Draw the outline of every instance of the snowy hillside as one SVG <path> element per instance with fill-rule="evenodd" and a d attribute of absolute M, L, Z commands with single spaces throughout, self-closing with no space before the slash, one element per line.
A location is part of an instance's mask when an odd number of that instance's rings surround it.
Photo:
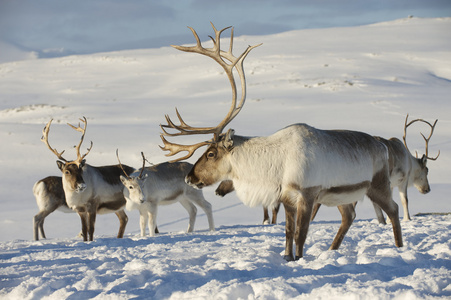
<path fill-rule="evenodd" d="M 132 50 L 48 59 L 34 59 L 0 64 L 0 217 L 0 298 L 13 299 L 69 298 L 74 299 L 98 298 L 127 299 L 131 298 L 278 299 L 350 298 L 355 299 L 419 299 L 451 296 L 451 215 L 413 217 L 412 222 L 402 223 L 404 248 L 395 248 L 391 227 L 376 224 L 372 207 L 368 200 L 358 204 L 356 220 L 338 251 L 326 251 L 339 227 L 340 216 L 336 208 L 322 208 L 310 229 L 303 260 L 287 263 L 281 257 L 284 246 L 284 213 L 280 212 L 278 226 L 262 226 L 262 209 L 244 207 L 234 193 L 221 199 L 214 195 L 214 187 L 205 189 L 204 196 L 212 203 L 217 232 L 209 232 L 206 217 L 199 211 L 194 234 L 183 233 L 188 223 L 186 211 L 178 204 L 160 208 L 157 226 L 162 233 L 155 238 L 139 238 L 138 211 L 127 212 L 129 219 L 124 240 L 114 239 L 118 223 L 115 215 L 98 216 L 94 242 L 84 244 L 76 236 L 81 228 L 77 214 L 54 213 L 46 219 L 47 240 L 32 242 L 32 218 L 38 211 L 31 189 L 35 181 L 50 175 L 60 175 L 54 156 L 40 140 L 43 127 L 52 117 L 51 144 L 72 160 L 75 154 L 72 148 L 79 140 L 79 135 L 66 125 L 85 115 L 89 121 L 85 144 L 92 140 L 94 145 L 86 161 L 95 166 L 117 163 L 115 153 L 119 148 L 122 163 L 137 167 L 141 165 L 141 150 L 153 164 L 166 161 L 161 145 L 159 124 L 164 122 L 165 113 L 175 117 L 175 106 L 190 125 L 208 126 L 217 124 L 229 110 L 230 86 L 221 68 L 210 59 L 167 47 L 159 49 Z M 412 187 L 409 191 L 410 214 L 434 212 L 450 213 L 449 196 L 451 189 L 451 100 L 451 18 L 429 19 L 409 18 L 366 26 L 292 31 L 268 36 L 241 36 L 239 27 L 235 29 L 234 53 L 240 53 L 247 45 L 264 44 L 251 52 L 245 62 L 249 96 L 243 109 L 230 125 L 240 135 L 268 135 L 290 124 L 303 122 L 322 129 L 354 129 L 385 137 L 402 137 L 405 114 L 430 121 L 439 120 L 430 144 L 430 154 L 441 153 L 439 159 L 428 163 L 431 192 L 424 196 Z M 429 134 L 429 128 L 418 125 L 408 129 L 409 149 L 424 154 L 424 142 L 419 132 Z M 182 33 L 191 36 L 189 29 L 181 28 Z M 201 151 L 188 161 L 195 162 Z M 396 189 L 393 198 L 399 203 Z"/>

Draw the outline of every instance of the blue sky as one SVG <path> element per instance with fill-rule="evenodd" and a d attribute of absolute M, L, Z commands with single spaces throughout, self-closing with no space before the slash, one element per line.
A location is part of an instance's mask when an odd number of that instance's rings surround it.
<path fill-rule="evenodd" d="M 0 0 L 0 39 L 25 51 L 36 51 L 40 57 L 47 57 L 141 48 L 151 48 L 192 42 L 192 37 L 186 26 L 194 27 L 203 40 L 211 32 L 209 21 L 213 22 L 217 28 L 233 25 L 237 35 L 259 35 L 276 33 L 296 29 L 361 25 L 404 18 L 410 15 L 426 18 L 451 16 L 451 1 L 447 0 L 286 0 L 279 1 L 261 0 L 240 1 L 236 0 L 219 1 L 211 0 L 171 0 L 167 1 L 145 0 L 126 1 L 120 0 L 77 1 L 49 0 L 23 0 L 19 1 L 7 0 Z"/>

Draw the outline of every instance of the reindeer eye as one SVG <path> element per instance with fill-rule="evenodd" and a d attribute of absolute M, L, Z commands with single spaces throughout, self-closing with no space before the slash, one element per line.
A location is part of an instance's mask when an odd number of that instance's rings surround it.
<path fill-rule="evenodd" d="M 207 158 L 213 158 L 217 155 L 212 151 L 211 151 L 207 153 Z"/>
<path fill-rule="evenodd" d="M 133 188 L 133 186 L 129 186 L 129 189 L 132 190 Z"/>

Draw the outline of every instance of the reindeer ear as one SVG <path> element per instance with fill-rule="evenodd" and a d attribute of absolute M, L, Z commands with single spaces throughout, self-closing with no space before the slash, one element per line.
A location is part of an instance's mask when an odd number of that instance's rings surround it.
<path fill-rule="evenodd" d="M 65 165 L 62 161 L 57 160 L 56 162 L 58 167 L 62 172 Z"/>
<path fill-rule="evenodd" d="M 233 129 L 229 129 L 226 134 L 223 140 L 223 147 L 227 149 L 229 152 L 233 147 L 233 141 L 234 131 Z"/>
<path fill-rule="evenodd" d="M 120 175 L 120 179 L 123 184 L 125 185 L 126 183 L 126 177 L 125 177 L 122 175 Z"/>
<path fill-rule="evenodd" d="M 426 166 L 427 162 L 427 158 L 426 155 L 423 155 L 421 159 L 421 164 L 424 166 Z"/>

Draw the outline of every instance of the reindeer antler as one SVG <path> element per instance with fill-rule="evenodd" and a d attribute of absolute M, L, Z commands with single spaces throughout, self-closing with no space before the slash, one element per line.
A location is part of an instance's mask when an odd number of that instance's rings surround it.
<path fill-rule="evenodd" d="M 51 147 L 48 141 L 48 136 L 50 128 L 51 123 L 53 120 L 52 118 L 46 125 L 43 130 L 42 132 L 43 134 L 41 138 L 41 141 L 45 143 L 50 151 L 55 154 L 58 158 L 59 159 L 67 163 L 70 162 L 63 158 L 62 155 L 65 151 L 65 150 L 59 153 L 56 149 Z"/>
<path fill-rule="evenodd" d="M 233 27 L 231 31 L 230 46 L 227 52 L 220 50 L 220 37 L 222 32 L 232 27 L 227 27 L 221 30 L 217 30 L 211 22 L 211 25 L 215 33 L 215 38 L 209 36 L 213 43 L 213 48 L 204 48 L 201 43 L 196 31 L 192 28 L 188 27 L 192 32 L 196 40 L 196 45 L 189 47 L 171 45 L 176 49 L 187 52 L 198 53 L 209 57 L 216 61 L 224 70 L 227 75 L 231 85 L 232 91 L 232 102 L 230 110 L 224 119 L 216 127 L 193 127 L 188 125 L 182 118 L 177 109 L 176 112 L 180 125 L 175 125 L 167 114 L 165 117 L 168 125 L 159 125 L 164 133 L 160 135 L 165 147 L 159 148 L 171 152 L 165 156 L 171 156 L 183 151 L 188 151 L 188 155 L 170 162 L 173 162 L 189 158 L 199 147 L 218 142 L 221 134 L 225 127 L 233 120 L 243 107 L 246 96 L 246 84 L 243 66 L 243 62 L 247 55 L 252 49 L 261 45 L 249 46 L 240 56 L 236 57 L 232 54 L 233 42 Z M 212 140 L 207 141 L 192 145 L 183 145 L 171 143 L 166 140 L 164 136 L 194 135 L 195 134 L 213 134 L 214 136 Z M 241 99 L 237 105 L 237 89 L 233 73 L 234 67 L 240 77 L 241 87 Z M 165 128 L 171 128 L 179 131 L 175 133 L 168 133 Z"/>
<path fill-rule="evenodd" d="M 130 179 L 130 177 L 127 173 L 123 167 L 123 166 L 119 158 L 118 152 L 118 148 L 116 151 L 116 155 L 119 163 L 119 165 L 121 169 L 127 178 L 128 179 Z M 147 160 L 144 155 L 142 151 L 141 154 L 141 155 L 143 159 L 143 163 L 140 174 L 139 173 L 138 179 L 140 179 L 142 178 L 142 174 L 144 170 L 145 164 L 145 163 Z"/>
<path fill-rule="evenodd" d="M 145 157 L 143 152 L 141 152 L 142 160 L 143 158 L 143 163 L 140 174 L 139 174 L 138 178 L 141 179 L 142 177 L 143 172 L 144 170 L 145 164 L 147 160 Z"/>
<path fill-rule="evenodd" d="M 118 149 L 116 149 L 116 154 L 119 164 L 119 165 L 121 169 L 125 175 L 127 179 L 130 179 L 129 173 L 128 175 L 127 173 L 123 167 L 121 162 L 119 158 L 118 151 Z"/>
<path fill-rule="evenodd" d="M 73 162 L 76 163 L 78 165 L 82 162 L 84 158 L 88 155 L 91 150 L 93 145 L 92 141 L 91 140 L 91 145 L 88 149 L 87 147 L 87 152 L 83 155 L 80 154 L 80 148 L 83 142 L 87 126 L 87 121 L 86 117 L 83 117 L 83 119 L 79 119 L 80 121 L 84 123 L 84 128 L 81 128 L 80 124 L 79 122 L 78 127 L 76 127 L 68 123 L 67 124 L 75 130 L 82 133 L 82 135 L 79 143 L 76 147 L 77 159 Z"/>
<path fill-rule="evenodd" d="M 85 157 L 87 156 L 92 148 L 93 144 L 91 140 L 91 146 L 86 150 L 88 150 L 86 154 L 82 155 L 80 155 L 80 148 L 83 142 L 87 125 L 87 121 L 85 117 L 82 118 L 84 119 L 79 119 L 85 124 L 84 128 L 80 128 L 80 124 L 76 127 L 68 123 L 67 124 L 74 129 L 82 133 L 82 136 L 80 142 L 76 147 L 77 159 L 73 161 L 69 161 L 63 158 L 62 155 L 65 151 L 65 150 L 59 153 L 56 149 L 51 147 L 49 144 L 48 139 L 48 135 L 50 128 L 51 123 L 53 119 L 49 121 L 46 125 L 43 130 L 43 135 L 41 139 L 47 146 L 52 153 L 54 153 L 58 158 L 59 159 L 67 163 L 80 165 Z"/>
<path fill-rule="evenodd" d="M 431 127 L 431 131 L 427 139 L 420 131 L 421 135 L 425 141 L 425 157 L 430 160 L 434 160 L 434 161 L 438 158 L 440 154 L 440 149 L 437 156 L 433 158 L 428 156 L 428 147 L 429 141 L 431 138 L 433 134 L 436 125 L 438 121 L 438 119 L 435 120 L 434 125 L 429 122 L 422 119 L 417 119 L 413 120 L 408 123 L 408 117 L 409 115 L 407 114 L 405 122 L 403 139 L 406 149 L 410 152 L 407 145 L 406 141 L 406 137 L 407 127 L 414 123 L 418 121 L 425 123 Z M 418 157 L 418 155 L 416 152 L 416 156 Z"/>

